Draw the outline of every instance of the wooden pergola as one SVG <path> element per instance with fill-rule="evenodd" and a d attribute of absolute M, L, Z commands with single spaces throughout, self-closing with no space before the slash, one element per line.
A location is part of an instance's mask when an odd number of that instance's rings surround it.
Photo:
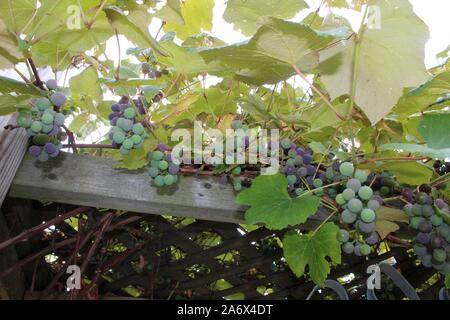
<path fill-rule="evenodd" d="M 158 261 L 158 271 L 161 277 L 168 279 L 168 284 L 150 297 L 164 299 L 178 295 L 203 299 L 219 299 L 241 292 L 246 299 L 282 299 L 287 298 L 304 299 L 315 285 L 306 278 L 296 278 L 283 262 L 281 248 L 266 253 L 259 245 L 263 241 L 282 235 L 284 231 L 275 232 L 262 228 L 247 232 L 242 229 L 244 208 L 234 203 L 235 194 L 231 186 L 222 186 L 213 178 L 183 177 L 178 184 L 176 193 L 159 190 L 150 186 L 150 180 L 147 173 L 113 169 L 113 159 L 65 153 L 56 159 L 45 163 L 37 162 L 26 154 L 28 139 L 23 129 L 4 129 L 14 121 L 14 117 L 0 117 L 0 205 L 7 197 L 0 215 L 0 244 L 18 233 L 9 231 L 4 214 L 19 215 L 24 221 L 37 221 L 29 217 L 44 215 L 41 209 L 37 212 L 31 208 L 30 200 L 60 204 L 68 210 L 83 207 L 92 208 L 94 213 L 103 208 L 118 210 L 135 214 L 135 223 L 144 219 L 155 227 L 158 235 L 150 245 L 150 258 Z M 364 297 L 367 266 L 393 257 L 411 283 L 418 286 L 432 276 L 433 271 L 416 265 L 415 258 L 399 247 L 371 259 L 345 256 L 343 264 L 333 269 L 330 278 L 334 279 L 353 274 L 345 285 L 354 299 Z M 7 276 L 0 280 L 0 292 L 5 291 L 10 298 L 21 298 L 27 289 L 24 284 L 24 273 L 31 272 L 24 269 L 33 257 L 33 252 L 26 252 L 26 258 L 17 253 L 13 245 L 0 251 L 0 274 L 12 266 L 19 264 L 22 268 L 8 272 Z M 132 285 L 143 287 L 155 286 L 147 280 L 147 274 L 128 274 L 110 283 L 104 283 L 101 289 L 106 292 L 119 292 L 122 288 Z M 220 236 L 221 242 L 211 247 L 200 246 L 194 239 L 206 232 L 212 232 Z M 161 252 L 168 247 L 178 247 L 184 255 L 176 261 L 161 260 Z M 195 221 L 182 228 L 177 227 L 167 221 L 162 215 L 195 219 Z M 319 214 L 300 227 L 303 231 L 314 229 L 322 222 Z M 238 259 L 231 264 L 225 264 L 216 257 L 233 251 Z M 231 286 L 219 291 L 211 288 L 211 284 L 224 279 Z M 437 285 L 423 292 L 423 297 L 434 298 L 441 286 Z M 193 266 L 203 266 L 206 271 L 196 276 L 191 273 Z M 261 294 L 261 287 L 272 288 L 271 294 Z M 24 223 L 29 228 L 34 227 L 36 223 Z M 274 268 L 274 263 L 282 267 Z M 53 217 L 59 214 L 54 210 Z"/>

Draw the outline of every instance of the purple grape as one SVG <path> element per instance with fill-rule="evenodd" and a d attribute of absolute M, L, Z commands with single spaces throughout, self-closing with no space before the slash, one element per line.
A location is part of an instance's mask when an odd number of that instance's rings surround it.
<path fill-rule="evenodd" d="M 428 233 L 431 232 L 432 228 L 432 226 L 431 222 L 426 219 L 424 219 L 420 222 L 419 226 L 419 230 L 422 232 Z"/>
<path fill-rule="evenodd" d="M 172 162 L 172 155 L 173 154 L 169 153 L 165 155 L 165 160 L 168 162 Z"/>
<path fill-rule="evenodd" d="M 380 205 L 383 205 L 384 201 L 382 197 L 378 195 L 374 195 L 371 199 L 379 202 Z"/>
<path fill-rule="evenodd" d="M 303 156 L 303 162 L 305 165 L 309 165 L 312 161 L 312 156 L 310 154 L 306 153 Z"/>
<path fill-rule="evenodd" d="M 57 150 L 53 153 L 48 155 L 51 157 L 54 158 L 58 156 L 60 152 L 60 150 L 59 149 L 55 149 Z"/>
<path fill-rule="evenodd" d="M 291 165 L 289 165 L 285 167 L 284 170 L 285 174 L 288 175 L 293 175 L 296 171 L 295 166 Z"/>
<path fill-rule="evenodd" d="M 117 118 L 121 116 L 121 113 L 119 112 L 113 112 L 111 113 L 110 113 L 108 117 L 110 121 L 111 120 L 115 118 Z"/>
<path fill-rule="evenodd" d="M 309 185 L 313 185 L 314 180 L 313 176 L 308 176 L 306 179 L 306 180 Z"/>
<path fill-rule="evenodd" d="M 41 148 L 35 145 L 34 145 L 29 148 L 29 153 L 32 157 L 36 158 L 40 155 L 41 151 Z"/>
<path fill-rule="evenodd" d="M 439 198 L 435 200 L 435 204 L 439 209 L 443 209 L 446 205 L 446 202 L 442 199 Z"/>
<path fill-rule="evenodd" d="M 161 151 L 161 152 L 165 152 L 168 148 L 168 146 L 162 143 L 160 143 L 157 145 L 157 149 Z"/>
<path fill-rule="evenodd" d="M 55 92 L 51 97 L 50 99 L 54 106 L 60 107 L 65 103 L 67 99 L 63 92 Z"/>
<path fill-rule="evenodd" d="M 416 241 L 422 244 L 428 244 L 430 242 L 431 236 L 430 238 L 430 233 L 419 232 L 416 237 Z"/>
<path fill-rule="evenodd" d="M 117 124 L 118 117 L 117 119 L 117 117 L 112 119 L 111 120 L 110 122 L 112 126 L 116 126 Z"/>
<path fill-rule="evenodd" d="M 56 90 L 58 85 L 56 80 L 52 79 L 48 79 L 50 80 L 47 80 L 45 84 L 46 84 L 47 88 L 51 90 Z"/>
<path fill-rule="evenodd" d="M 114 104 L 111 106 L 111 110 L 114 112 L 119 112 L 120 114 L 121 110 L 121 106 L 118 104 Z"/>
<path fill-rule="evenodd" d="M 65 116 L 61 113 L 56 113 L 54 117 L 54 124 L 58 126 L 63 126 L 65 122 Z"/>
<path fill-rule="evenodd" d="M 49 154 L 52 154 L 56 152 L 57 150 L 56 146 L 52 143 L 46 143 L 44 147 L 45 152 Z"/>
<path fill-rule="evenodd" d="M 177 165 L 172 163 L 172 164 L 169 165 L 168 172 L 173 175 L 179 174 L 178 173 L 180 169 L 181 168 Z"/>
<path fill-rule="evenodd" d="M 410 202 L 412 201 L 414 196 L 413 191 L 412 189 L 408 188 L 404 188 L 402 191 L 402 195 L 406 200 Z"/>
<path fill-rule="evenodd" d="M 337 172 L 339 172 L 340 164 L 338 162 L 334 162 L 332 165 L 332 169 Z"/>
<path fill-rule="evenodd" d="M 377 233 L 376 232 L 372 232 L 365 240 L 368 245 L 374 245 L 379 242 L 379 237 Z"/>
<path fill-rule="evenodd" d="M 122 96 L 120 100 L 119 99 L 119 104 L 123 104 L 128 105 L 130 101 L 128 97 L 126 96 Z"/>
<path fill-rule="evenodd" d="M 362 232 L 365 233 L 372 233 L 375 228 L 375 222 L 367 223 L 361 222 L 363 221 L 358 221 L 357 224 L 358 229 Z"/>
<path fill-rule="evenodd" d="M 297 148 L 296 151 L 297 155 L 301 156 L 303 157 L 305 153 L 305 151 L 301 148 Z"/>
<path fill-rule="evenodd" d="M 306 177 L 308 175 L 308 171 L 306 167 L 301 167 L 297 169 L 296 172 L 300 177 Z"/>
<path fill-rule="evenodd" d="M 312 165 L 307 165 L 306 167 L 308 175 L 311 176 L 313 176 L 314 175 L 316 171 L 316 167 Z"/>
<path fill-rule="evenodd" d="M 435 248 L 439 248 L 443 246 L 444 244 L 444 240 L 440 237 L 436 235 L 433 235 L 431 238 L 431 245 Z"/>
<path fill-rule="evenodd" d="M 58 134 L 60 131 L 59 127 L 55 125 L 56 126 L 53 126 L 52 130 L 47 134 L 50 136 L 54 136 L 58 135 Z"/>

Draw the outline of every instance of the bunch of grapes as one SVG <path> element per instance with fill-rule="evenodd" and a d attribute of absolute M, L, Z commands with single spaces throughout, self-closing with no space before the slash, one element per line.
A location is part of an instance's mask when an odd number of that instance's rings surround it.
<path fill-rule="evenodd" d="M 415 197 L 414 202 L 404 206 L 404 210 L 410 218 L 410 227 L 417 231 L 414 241 L 414 251 L 419 258 L 422 264 L 426 267 L 432 267 L 444 275 L 450 274 L 450 226 L 443 218 L 444 214 L 450 216 L 449 207 L 447 203 L 441 199 L 436 199 L 433 204 L 433 198 L 428 194 L 424 192 L 419 192 Z"/>
<path fill-rule="evenodd" d="M 31 110 L 20 110 L 17 120 L 17 125 L 26 129 L 27 134 L 31 139 L 31 145 L 28 150 L 30 155 L 42 162 L 46 161 L 50 158 L 58 157 L 62 146 L 61 142 L 67 139 L 67 135 L 62 128 L 65 122 L 65 116 L 61 113 L 54 110 L 54 107 L 57 111 L 66 101 L 66 96 L 60 92 L 56 92 L 51 95 L 50 99 L 46 98 L 41 98 L 34 101 Z"/>
<path fill-rule="evenodd" d="M 367 181 L 368 177 L 364 171 L 355 171 L 352 163 L 345 162 L 340 165 L 339 171 L 342 175 L 350 178 L 346 183 L 346 188 L 340 193 L 336 195 L 335 201 L 343 210 L 341 214 L 341 221 L 354 231 L 349 232 L 345 229 L 341 229 L 337 236 L 339 241 L 342 242 L 342 249 L 345 253 L 349 254 L 353 253 L 358 256 L 366 256 L 370 254 L 372 250 L 372 246 L 379 242 L 379 236 L 375 230 L 375 226 L 377 218 L 377 211 L 381 206 L 383 202 L 382 198 L 375 194 L 370 186 L 364 185 Z"/>
<path fill-rule="evenodd" d="M 111 107 L 112 111 L 109 116 L 110 122 L 113 127 L 110 133 L 110 138 L 113 142 L 113 146 L 120 149 L 121 154 L 126 155 L 133 149 L 138 149 L 143 146 L 143 142 L 147 135 L 143 124 L 137 121 L 137 115 L 136 110 L 130 103 L 129 99 L 126 97 L 122 97 L 122 99 Z"/>
<path fill-rule="evenodd" d="M 153 182 L 156 187 L 160 187 L 169 186 L 174 184 L 178 181 L 180 172 L 180 168 L 179 164 L 174 163 L 171 152 L 169 151 L 167 146 L 163 144 L 159 144 L 156 150 L 150 153 L 149 154 L 150 167 L 149 167 L 148 171 L 153 180 Z"/>
<path fill-rule="evenodd" d="M 442 176 L 446 174 L 450 173 L 450 162 L 443 162 L 439 160 L 436 160 L 433 165 L 434 169 L 435 169 L 436 173 Z"/>

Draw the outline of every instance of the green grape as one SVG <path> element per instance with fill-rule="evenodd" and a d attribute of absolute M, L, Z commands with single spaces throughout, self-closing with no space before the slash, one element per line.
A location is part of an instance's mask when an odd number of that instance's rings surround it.
<path fill-rule="evenodd" d="M 151 160 L 150 162 L 150 166 L 156 168 L 160 167 L 159 166 L 159 161 L 155 160 Z"/>
<path fill-rule="evenodd" d="M 131 138 L 132 142 L 136 145 L 139 145 L 142 141 L 142 140 L 141 136 L 135 134 L 135 136 L 134 134 Z"/>
<path fill-rule="evenodd" d="M 412 213 L 416 216 L 422 216 L 423 210 L 423 206 L 419 204 L 414 204 L 412 208 Z"/>
<path fill-rule="evenodd" d="M 297 181 L 297 176 L 293 175 L 289 175 L 288 174 L 287 179 L 289 185 L 294 185 Z"/>
<path fill-rule="evenodd" d="M 323 186 L 323 181 L 320 179 L 318 178 L 313 181 L 313 185 L 315 188 L 319 188 Z"/>
<path fill-rule="evenodd" d="M 52 106 L 52 104 L 49 99 L 45 98 L 41 98 L 36 100 L 36 106 L 40 111 L 44 111 Z"/>
<path fill-rule="evenodd" d="M 162 160 L 164 156 L 164 153 L 158 150 L 157 150 L 152 153 L 152 159 L 158 161 Z"/>
<path fill-rule="evenodd" d="M 345 162 L 341 164 L 339 170 L 340 171 L 342 175 L 349 177 L 352 176 L 354 169 L 354 167 L 352 163 L 348 162 Z"/>
<path fill-rule="evenodd" d="M 292 158 L 291 158 L 286 161 L 286 165 L 288 165 L 295 166 L 296 164 L 296 160 Z"/>
<path fill-rule="evenodd" d="M 284 149 L 290 149 L 291 147 L 292 142 L 291 141 L 289 138 L 285 138 L 281 140 L 281 147 Z"/>
<path fill-rule="evenodd" d="M 288 159 L 288 161 L 292 159 L 292 160 L 296 161 L 294 159 L 298 156 L 296 152 L 296 150 L 292 149 L 288 151 L 288 157 L 292 158 L 290 159 Z M 296 162 L 292 163 L 293 164 Z"/>
<path fill-rule="evenodd" d="M 160 172 L 158 168 L 154 167 L 150 167 L 149 170 L 149 174 L 152 178 L 156 178 L 159 174 Z"/>
<path fill-rule="evenodd" d="M 365 208 L 367 209 L 362 210 L 361 214 L 360 216 L 362 221 L 366 223 L 370 223 L 374 221 L 376 217 L 376 216 L 375 212 L 371 209 Z"/>
<path fill-rule="evenodd" d="M 314 194 L 320 197 L 322 197 L 325 193 L 323 189 L 319 189 L 321 190 L 316 190 L 315 189 Z"/>
<path fill-rule="evenodd" d="M 234 182 L 233 185 L 234 190 L 237 192 L 241 190 L 242 189 L 242 185 L 241 182 Z"/>
<path fill-rule="evenodd" d="M 171 185 L 173 184 L 175 180 L 174 181 L 174 176 L 169 174 L 170 175 L 166 175 L 164 178 L 164 181 L 165 185 Z"/>
<path fill-rule="evenodd" d="M 361 244 L 360 249 L 361 254 L 365 256 L 369 255 L 371 251 L 371 247 L 369 245 L 365 244 Z"/>
<path fill-rule="evenodd" d="M 344 243 L 348 241 L 349 239 L 349 233 L 348 231 L 344 229 L 340 229 L 337 234 L 337 240 L 340 242 Z"/>
<path fill-rule="evenodd" d="M 433 258 L 436 262 L 441 263 L 445 262 L 446 258 L 446 251 L 442 249 L 434 249 L 433 252 Z"/>
<path fill-rule="evenodd" d="M 30 128 L 31 128 L 32 132 L 37 133 L 41 132 L 41 131 L 43 127 L 42 123 L 39 121 L 33 121 Z"/>
<path fill-rule="evenodd" d="M 18 117 L 17 122 L 18 125 L 23 128 L 29 128 L 31 126 L 32 122 L 32 121 L 31 117 Z"/>
<path fill-rule="evenodd" d="M 347 254 L 352 254 L 354 251 L 354 247 L 353 243 L 349 242 L 347 242 L 342 245 L 342 251 Z"/>
<path fill-rule="evenodd" d="M 295 189 L 295 193 L 298 197 L 299 196 L 304 193 L 304 189 L 302 188 L 297 188 Z"/>
<path fill-rule="evenodd" d="M 358 199 L 354 198 L 355 199 L 351 199 L 348 203 L 348 208 L 351 212 L 356 213 L 362 212 L 361 211 L 363 207 L 363 203 Z"/>
<path fill-rule="evenodd" d="M 143 135 L 145 132 L 144 126 L 140 123 L 137 123 L 133 125 L 132 129 L 133 133 L 139 135 Z"/>
<path fill-rule="evenodd" d="M 44 134 L 38 134 L 34 136 L 32 140 L 33 144 L 38 145 L 44 145 L 49 142 L 50 138 L 48 135 Z"/>
<path fill-rule="evenodd" d="M 422 211 L 422 215 L 426 217 L 430 217 L 434 215 L 434 209 L 431 205 L 425 204 L 424 206 L 423 204 Z"/>
<path fill-rule="evenodd" d="M 295 159 L 295 164 L 296 166 L 300 166 L 303 165 L 304 161 L 303 163 L 303 157 L 297 155 L 294 159 Z"/>
<path fill-rule="evenodd" d="M 167 161 L 163 160 L 161 160 L 158 165 L 158 168 L 161 170 L 165 170 L 167 169 L 169 165 Z"/>
<path fill-rule="evenodd" d="M 347 224 L 351 224 L 355 222 L 357 218 L 357 214 L 354 213 L 347 209 L 343 211 L 341 217 L 342 217 L 342 221 Z"/>
<path fill-rule="evenodd" d="M 233 168 L 231 172 L 232 174 L 236 176 L 240 175 L 241 171 L 241 167 L 238 166 L 238 167 Z"/>
<path fill-rule="evenodd" d="M 113 139 L 112 139 L 115 143 L 120 144 L 122 144 L 123 143 L 125 139 L 125 135 L 124 133 L 119 131 L 120 132 L 115 132 L 113 135 Z"/>
<path fill-rule="evenodd" d="M 368 186 L 364 186 L 360 188 L 358 192 L 358 196 L 363 200 L 369 200 L 373 195 L 373 190 Z"/>
<path fill-rule="evenodd" d="M 126 109 L 125 109 L 123 114 L 124 114 L 125 117 L 129 119 L 133 119 L 136 115 L 136 110 L 135 112 L 134 108 L 130 107 Z"/>
<path fill-rule="evenodd" d="M 53 124 L 47 125 L 48 124 L 43 124 L 42 132 L 44 133 L 48 133 L 52 131 L 54 126 Z"/>
<path fill-rule="evenodd" d="M 123 142 L 122 146 L 126 149 L 130 150 L 132 149 L 134 144 L 132 140 L 130 139 L 125 139 Z"/>
<path fill-rule="evenodd" d="M 54 119 L 53 115 L 49 113 L 45 113 L 45 115 L 44 113 L 41 119 L 43 123 L 48 125 L 53 124 Z"/>
<path fill-rule="evenodd" d="M 342 193 L 344 199 L 347 201 L 351 200 L 351 199 L 355 198 L 355 192 L 351 189 L 345 189 Z"/>
<path fill-rule="evenodd" d="M 420 223 L 423 219 L 424 218 L 420 217 L 415 216 L 417 217 L 412 217 L 410 220 L 410 226 L 415 229 L 418 229 L 420 224 Z"/>
<path fill-rule="evenodd" d="M 130 150 L 125 148 L 123 145 L 120 147 L 120 153 L 123 155 L 128 155 L 130 152 Z"/>
<path fill-rule="evenodd" d="M 164 177 L 160 175 L 158 175 L 154 180 L 154 182 L 155 186 L 159 187 L 163 187 L 165 184 Z"/>
<path fill-rule="evenodd" d="M 334 178 L 334 172 L 332 168 L 327 168 L 326 172 L 325 173 L 325 177 L 330 180 Z"/>
<path fill-rule="evenodd" d="M 368 176 L 365 172 L 365 171 L 360 170 L 356 170 L 355 173 L 354 177 L 360 181 L 362 183 L 366 182 L 368 177 Z"/>
<path fill-rule="evenodd" d="M 346 203 L 346 201 L 342 194 L 340 193 L 339 195 L 338 193 L 335 199 L 337 204 L 342 205 Z"/>
<path fill-rule="evenodd" d="M 439 216 L 437 215 L 433 215 L 430 220 L 433 226 L 437 227 L 441 225 L 443 223 L 443 219 Z"/>
<path fill-rule="evenodd" d="M 389 194 L 390 192 L 390 188 L 386 186 L 382 186 L 380 189 L 380 194 L 381 196 L 385 196 Z"/>

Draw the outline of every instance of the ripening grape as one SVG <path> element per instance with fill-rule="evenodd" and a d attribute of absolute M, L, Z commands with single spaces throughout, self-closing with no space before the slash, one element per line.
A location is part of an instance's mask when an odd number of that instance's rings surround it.
<path fill-rule="evenodd" d="M 31 145 L 29 149 L 29 153 L 32 157 L 36 158 L 40 155 L 41 151 L 41 148 L 35 145 Z"/>
<path fill-rule="evenodd" d="M 346 201 L 342 194 L 337 194 L 335 199 L 337 204 L 342 205 L 346 203 Z"/>
<path fill-rule="evenodd" d="M 343 198 L 348 201 L 354 198 L 355 198 L 355 193 L 352 189 L 346 188 L 348 189 L 345 189 L 342 193 Z"/>
<path fill-rule="evenodd" d="M 434 215 L 434 209 L 431 205 L 427 204 L 426 204 L 422 206 L 422 215 L 426 217 L 430 217 Z"/>
<path fill-rule="evenodd" d="M 163 187 L 165 185 L 164 178 L 163 176 L 159 175 L 153 180 L 155 185 L 155 186 L 159 187 Z"/>
<path fill-rule="evenodd" d="M 415 216 L 410 219 L 410 226 L 415 229 L 418 229 L 420 224 L 423 219 L 422 217 Z"/>
<path fill-rule="evenodd" d="M 319 188 L 323 186 L 323 181 L 320 179 L 316 179 L 313 181 L 313 185 L 315 188 Z"/>
<path fill-rule="evenodd" d="M 160 174 L 160 170 L 156 167 L 150 167 L 148 171 L 149 171 L 149 175 L 153 178 L 155 178 Z"/>
<path fill-rule="evenodd" d="M 51 97 L 50 99 L 54 106 L 61 107 L 65 103 L 67 99 L 63 92 L 55 92 Z"/>
<path fill-rule="evenodd" d="M 51 90 L 56 90 L 58 86 L 57 83 L 57 81 L 53 79 L 50 79 L 45 82 L 45 83 L 48 89 Z"/>
<path fill-rule="evenodd" d="M 446 251 L 442 249 L 434 249 L 433 252 L 433 258 L 436 262 L 441 263 L 445 262 L 446 258 Z"/>
<path fill-rule="evenodd" d="M 427 247 L 422 244 L 415 244 L 413 247 L 413 249 L 416 255 L 420 257 L 421 256 L 425 255 L 427 252 Z"/>
<path fill-rule="evenodd" d="M 292 143 L 290 139 L 289 138 L 285 138 L 281 140 L 281 144 L 280 142 L 282 148 L 286 150 L 291 148 Z"/>
<path fill-rule="evenodd" d="M 347 254 L 351 254 L 353 253 L 355 248 L 353 244 L 354 243 L 349 242 L 347 242 L 343 244 L 342 247 L 343 252 Z"/>
<path fill-rule="evenodd" d="M 436 227 L 440 226 L 443 222 L 443 218 L 441 218 L 441 217 L 437 215 L 433 215 L 430 220 L 433 226 Z"/>
<path fill-rule="evenodd" d="M 133 125 L 132 130 L 134 134 L 142 136 L 145 132 L 144 126 L 140 123 L 137 123 Z"/>
<path fill-rule="evenodd" d="M 419 232 L 416 236 L 415 240 L 418 242 L 422 244 L 428 244 L 430 242 L 431 238 L 430 233 Z"/>
<path fill-rule="evenodd" d="M 419 204 L 414 204 L 412 207 L 412 213 L 416 216 L 422 216 L 423 208 L 423 206 Z"/>
<path fill-rule="evenodd" d="M 294 185 L 297 181 L 297 177 L 294 175 L 289 175 L 287 176 L 288 184 L 290 185 Z"/>
<path fill-rule="evenodd" d="M 356 170 L 355 173 L 354 177 L 362 183 L 366 182 L 368 177 L 366 173 L 365 172 L 365 171 L 360 170 Z"/>
<path fill-rule="evenodd" d="M 167 161 L 163 160 L 161 160 L 158 165 L 158 167 L 160 170 L 164 170 L 168 169 L 169 165 Z"/>
<path fill-rule="evenodd" d="M 42 127 L 42 122 L 38 121 L 33 121 L 33 122 L 30 127 L 33 133 L 38 133 L 42 130 L 43 126 Z"/>
<path fill-rule="evenodd" d="M 361 182 L 359 180 L 355 179 L 349 179 L 347 182 L 346 186 L 348 189 L 352 189 L 356 194 L 361 187 Z"/>
<path fill-rule="evenodd" d="M 348 231 L 344 229 L 340 229 L 337 234 L 337 240 L 343 243 L 347 242 L 349 239 L 349 233 Z"/>
<path fill-rule="evenodd" d="M 169 175 L 164 176 L 164 181 L 165 185 L 172 185 L 175 181 L 175 180 L 174 176 L 169 174 Z"/>
<path fill-rule="evenodd" d="M 426 219 L 422 219 L 420 223 L 419 224 L 419 230 L 422 232 L 427 232 L 425 233 L 431 232 L 432 228 L 432 226 L 431 222 Z"/>
<path fill-rule="evenodd" d="M 358 196 L 363 200 L 369 200 L 373 195 L 373 191 L 370 187 L 366 186 L 364 186 L 360 188 L 358 192 Z"/>
<path fill-rule="evenodd" d="M 375 211 L 379 209 L 381 207 L 379 202 L 376 200 L 372 199 L 368 201 L 367 206 L 368 208 L 373 210 Z"/>
<path fill-rule="evenodd" d="M 372 232 L 369 236 L 365 238 L 365 242 L 369 245 L 374 245 L 378 243 L 380 239 L 377 232 Z"/>
<path fill-rule="evenodd" d="M 133 149 L 134 144 L 132 140 L 130 139 L 125 139 L 122 144 L 122 145 L 125 149 L 129 150 Z"/>
<path fill-rule="evenodd" d="M 49 155 L 45 152 L 41 152 L 37 159 L 41 162 L 45 162 L 49 160 Z"/>
<path fill-rule="evenodd" d="M 135 115 L 136 117 L 136 112 L 134 108 L 132 107 L 128 107 L 130 108 L 125 109 L 123 114 L 124 114 L 125 117 L 129 119 L 134 119 Z M 128 129 L 127 131 L 129 131 Z"/>
<path fill-rule="evenodd" d="M 135 146 L 135 147 L 141 143 L 142 141 L 142 140 L 141 136 L 134 134 L 136 135 L 131 136 L 131 139 Z"/>
<path fill-rule="evenodd" d="M 168 168 L 168 172 L 172 175 L 175 175 L 179 173 L 180 167 L 177 165 L 173 163 L 171 163 Z"/>
<path fill-rule="evenodd" d="M 363 207 L 363 203 L 358 199 L 354 198 L 355 199 L 351 199 L 348 203 L 348 208 L 351 212 L 356 213 L 362 212 L 361 211 Z"/>
<path fill-rule="evenodd" d="M 365 244 L 361 244 L 360 246 L 360 250 L 361 254 L 365 256 L 369 255 L 371 251 L 371 247 L 369 245 Z"/>
<path fill-rule="evenodd" d="M 357 219 L 357 214 L 354 213 L 347 209 L 345 209 L 342 213 L 341 217 L 342 217 L 343 222 L 347 224 L 351 224 L 355 222 Z"/>
<path fill-rule="evenodd" d="M 122 131 L 118 131 L 114 133 L 113 136 L 112 140 L 116 143 L 118 144 L 122 144 L 124 142 L 125 138 L 125 133 Z"/>
<path fill-rule="evenodd" d="M 374 231 L 375 227 L 375 223 L 373 222 L 369 223 L 365 223 L 361 221 L 358 221 L 357 223 L 357 227 L 361 232 L 366 233 L 370 233 Z"/>
<path fill-rule="evenodd" d="M 152 153 L 152 159 L 158 161 L 162 160 L 164 156 L 164 153 L 158 150 L 157 150 Z"/>

